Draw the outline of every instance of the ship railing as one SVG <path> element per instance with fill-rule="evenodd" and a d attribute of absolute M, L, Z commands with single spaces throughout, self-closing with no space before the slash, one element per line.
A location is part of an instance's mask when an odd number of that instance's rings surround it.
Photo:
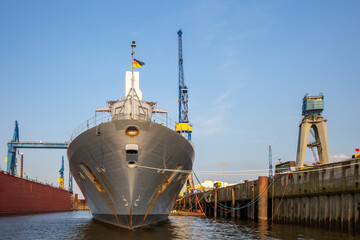
<path fill-rule="evenodd" d="M 170 129 L 175 131 L 177 123 L 170 118 L 169 118 L 167 114 L 152 114 L 151 119 L 151 121 L 157 123 L 166 127 Z"/>
<path fill-rule="evenodd" d="M 102 112 L 99 114 L 97 114 L 93 117 L 82 123 L 79 127 L 75 129 L 72 135 L 71 135 L 69 143 L 73 141 L 77 136 L 86 131 L 102 123 L 105 123 L 111 121 L 111 113 L 109 112 Z"/>
<path fill-rule="evenodd" d="M 102 112 L 98 114 L 97 114 L 83 123 L 77 128 L 75 130 L 72 134 L 70 138 L 69 144 L 78 136 L 82 133 L 100 124 L 116 120 L 125 119 L 138 119 L 146 121 L 150 121 L 164 126 L 174 131 L 175 131 L 177 123 L 164 114 L 152 114 L 150 118 L 149 117 L 142 114 L 138 115 L 134 115 L 132 118 L 130 114 L 122 114 L 114 116 L 112 116 L 110 112 Z"/>

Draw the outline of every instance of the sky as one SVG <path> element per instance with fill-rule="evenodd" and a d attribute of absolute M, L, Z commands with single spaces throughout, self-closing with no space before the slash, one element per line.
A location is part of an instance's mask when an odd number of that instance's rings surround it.
<path fill-rule="evenodd" d="M 144 101 L 157 101 L 159 108 L 168 110 L 171 119 L 178 121 L 178 40 L 177 31 L 181 28 L 183 32 L 183 50 L 185 82 L 189 90 L 189 117 L 193 127 L 192 139 L 195 146 L 194 171 L 222 171 L 221 162 L 226 162 L 225 171 L 268 169 L 268 147 L 271 143 L 273 161 L 296 161 L 297 143 L 303 96 L 307 93 L 314 95 L 324 93 L 325 108 L 322 115 L 327 119 L 328 138 L 331 160 L 337 161 L 349 158 L 360 145 L 359 125 L 360 57 L 360 1 L 243 1 L 230 0 L 166 1 L 106 1 L 78 0 L 52 1 L 0 0 L 0 110 L 0 168 L 6 169 L 7 142 L 12 139 L 15 119 L 20 123 L 20 141 L 42 141 L 63 142 L 68 141 L 73 131 L 82 123 L 93 116 L 96 108 L 106 106 L 106 101 L 119 99 L 123 92 L 125 71 L 129 70 L 131 62 L 131 41 L 136 41 L 136 58 L 146 63 L 145 68 L 139 71 Z M 48 150 L 22 149 L 24 156 L 24 173 L 30 177 L 44 182 L 57 184 L 62 156 L 66 156 L 66 150 Z M 225 180 L 236 184 L 241 180 L 258 178 L 256 175 L 225 175 Z M 201 181 L 206 179 L 221 180 L 221 175 L 197 174 Z M 306 162 L 313 163 L 312 151 L 307 151 Z M 64 175 L 68 177 L 68 167 L 66 163 Z M 65 186 L 69 181 L 65 176 Z"/>

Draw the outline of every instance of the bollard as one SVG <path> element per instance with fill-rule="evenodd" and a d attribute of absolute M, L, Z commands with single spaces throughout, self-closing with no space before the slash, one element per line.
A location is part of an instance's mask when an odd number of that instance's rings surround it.
<path fill-rule="evenodd" d="M 268 196 L 266 190 L 268 186 L 268 177 L 264 176 L 260 176 L 258 179 L 258 182 L 259 196 L 262 196 L 261 197 L 258 202 L 258 219 L 267 221 L 267 211 L 268 205 L 267 207 L 268 200 Z"/>

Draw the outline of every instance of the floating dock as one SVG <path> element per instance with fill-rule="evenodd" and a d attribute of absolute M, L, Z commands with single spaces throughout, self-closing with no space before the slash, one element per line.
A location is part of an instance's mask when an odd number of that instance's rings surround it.
<path fill-rule="evenodd" d="M 39 213 L 50 212 L 71 211 L 72 207 L 70 196 L 70 192 L 65 190 L 47 185 L 37 182 L 13 176 L 1 171 L 0 172 L 0 215 L 11 214 Z"/>

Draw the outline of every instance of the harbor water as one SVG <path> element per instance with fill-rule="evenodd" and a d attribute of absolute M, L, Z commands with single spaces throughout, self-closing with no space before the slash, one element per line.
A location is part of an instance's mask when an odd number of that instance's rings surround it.
<path fill-rule="evenodd" d="M 278 224 L 271 224 L 249 221 L 234 221 L 230 219 L 221 219 L 203 218 L 191 216 L 170 216 L 168 221 L 131 231 L 114 227 L 94 221 L 89 211 L 79 211 L 77 212 L 71 212 L 53 213 L 30 215 L 0 217 L 0 239 L 89 239 L 100 239 L 104 240 L 111 239 L 152 239 L 156 240 L 163 239 L 263 239 L 356 239 L 359 237 L 352 233 L 343 233 L 320 228 L 316 228 L 292 225 Z"/>

